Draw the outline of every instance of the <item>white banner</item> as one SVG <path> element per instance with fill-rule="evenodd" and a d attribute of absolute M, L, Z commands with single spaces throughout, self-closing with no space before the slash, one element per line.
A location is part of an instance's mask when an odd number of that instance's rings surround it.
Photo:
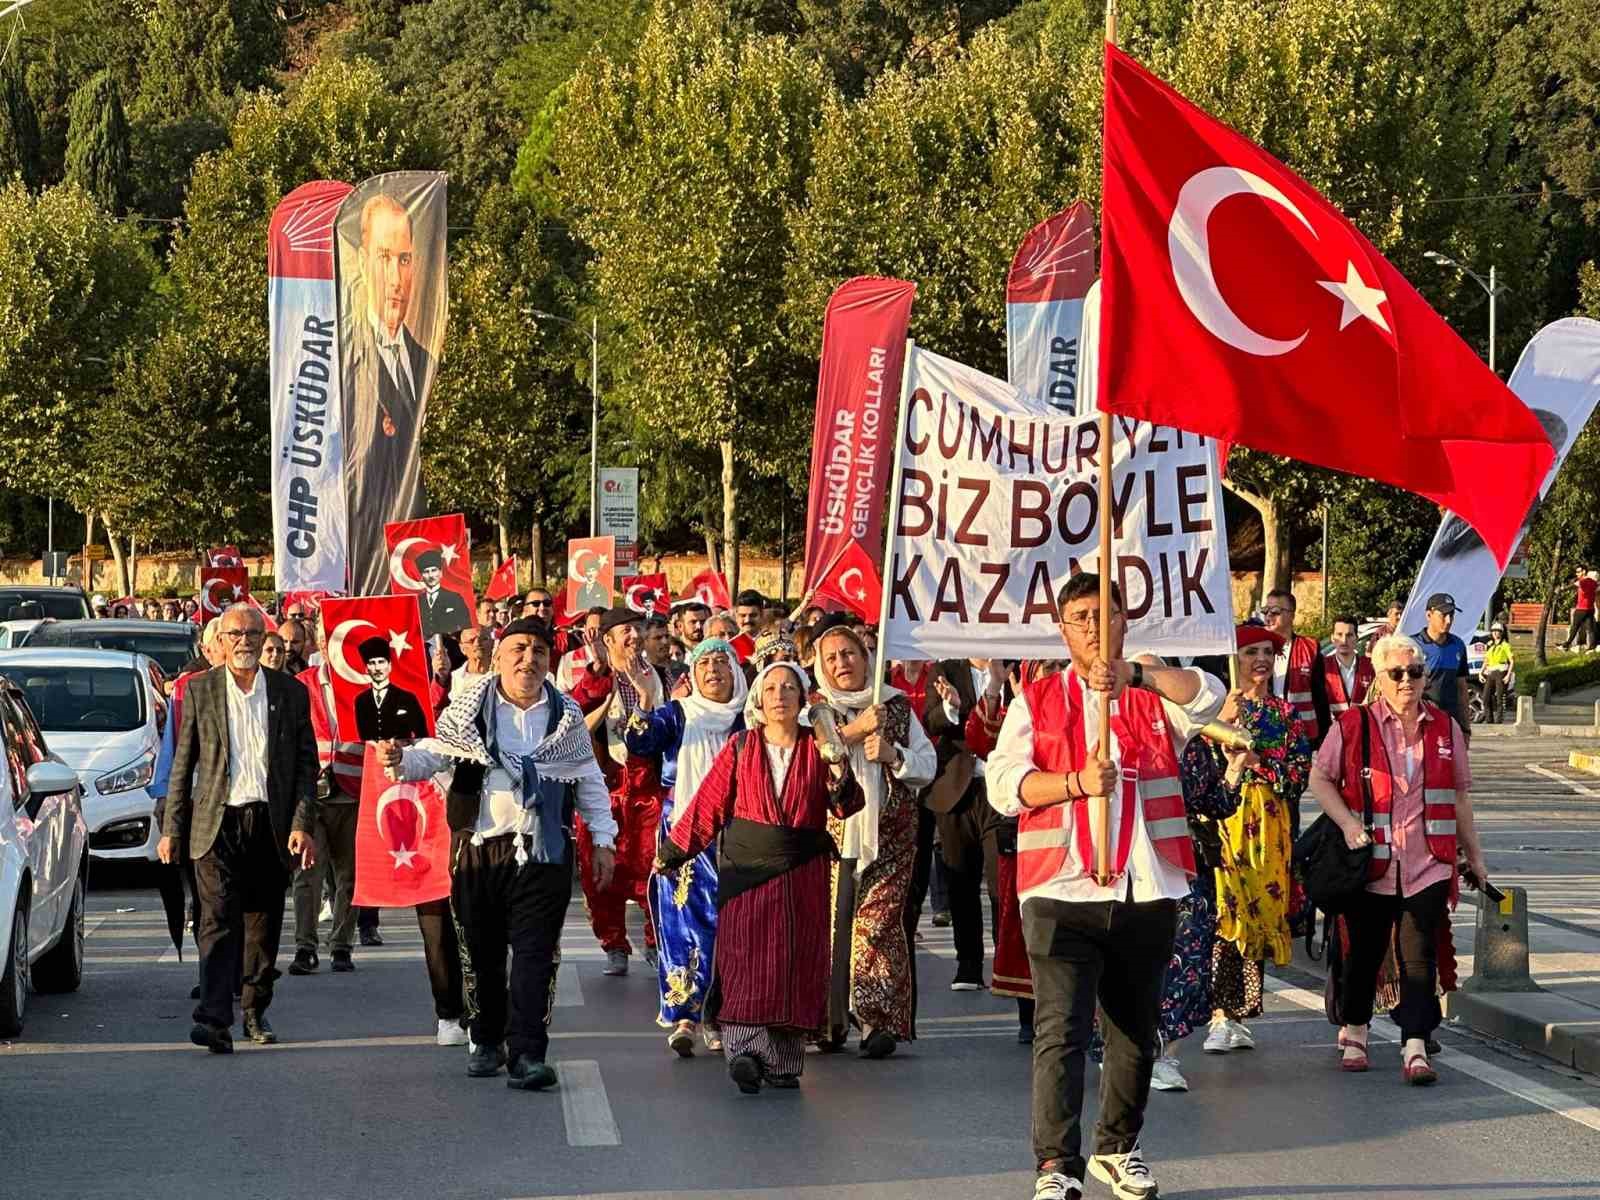
<path fill-rule="evenodd" d="M 1586 318 L 1565 318 L 1543 328 L 1529 341 L 1507 384 L 1538 417 L 1557 454 L 1536 501 L 1525 518 L 1518 547 L 1574 443 L 1588 421 L 1600 396 L 1600 323 Z M 1453 595 L 1458 609 L 1453 631 L 1466 640 L 1481 621 L 1501 576 L 1493 556 L 1477 534 L 1459 516 L 1446 512 L 1407 602 L 1400 629 L 1413 633 L 1425 628 L 1427 598 L 1441 592 Z M 1520 561 L 1515 550 L 1511 561 Z"/>
<path fill-rule="evenodd" d="M 275 209 L 269 230 L 270 423 L 275 585 L 279 593 L 302 591 L 344 593 L 347 589 L 347 531 L 342 429 L 343 414 L 332 231 L 337 209 L 352 189 L 346 184 L 320 180 L 295 189 Z"/>
<path fill-rule="evenodd" d="M 1069 415 L 1080 414 L 1080 375 L 1083 359 L 1082 320 L 1085 296 L 1095 279 L 1096 253 L 1093 211 L 1081 200 L 1034 227 L 1020 245 L 1011 264 L 1007 280 L 1008 379 L 1022 395 L 1038 398 L 1051 408 Z"/>
<path fill-rule="evenodd" d="M 1098 419 L 1066 417 L 1025 398 L 1007 383 L 915 347 L 908 350 L 899 515 L 890 539 L 889 614 L 883 633 L 890 659 L 938 659 L 979 654 L 1004 658 L 1063 658 L 1054 602 L 1056 589 L 1074 572 L 1098 570 Z M 1174 656 L 1232 651 L 1234 625 L 1221 491 L 1213 468 L 1211 443 L 1192 434 L 1120 418 L 1114 421 L 1113 505 L 1118 573 L 1130 622 L 1126 650 Z"/>
<path fill-rule="evenodd" d="M 612 536 L 615 540 L 616 569 L 619 574 L 632 571 L 638 560 L 639 508 L 639 469 L 630 468 L 601 468 L 598 473 L 599 499 L 598 536 Z"/>

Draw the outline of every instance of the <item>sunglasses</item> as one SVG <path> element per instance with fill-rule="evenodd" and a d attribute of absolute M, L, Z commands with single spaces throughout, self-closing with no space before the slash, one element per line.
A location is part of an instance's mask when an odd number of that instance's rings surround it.
<path fill-rule="evenodd" d="M 1389 679 L 1397 683 L 1408 678 L 1413 681 L 1421 679 L 1426 672 L 1423 666 L 1414 665 L 1403 668 L 1388 668 L 1385 672 Z"/>

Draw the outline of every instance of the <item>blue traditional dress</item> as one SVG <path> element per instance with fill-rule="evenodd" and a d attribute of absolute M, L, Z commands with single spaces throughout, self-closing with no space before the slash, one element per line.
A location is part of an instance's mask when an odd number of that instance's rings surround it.
<path fill-rule="evenodd" d="M 661 780 L 669 795 L 662 809 L 660 841 L 665 843 L 676 819 L 685 811 L 723 745 L 744 726 L 743 708 L 748 688 L 732 647 L 720 638 L 701 642 L 690 657 L 690 694 L 647 711 L 635 711 L 624 726 L 623 735 L 630 752 L 661 756 Z M 660 994 L 659 1025 L 670 1029 L 683 1020 L 700 1023 L 709 991 L 717 925 L 717 872 L 714 847 L 708 847 L 675 872 L 651 876 L 651 915 L 656 927 Z M 694 665 L 711 652 L 727 655 L 735 688 L 729 701 L 715 702 L 701 695 Z"/>

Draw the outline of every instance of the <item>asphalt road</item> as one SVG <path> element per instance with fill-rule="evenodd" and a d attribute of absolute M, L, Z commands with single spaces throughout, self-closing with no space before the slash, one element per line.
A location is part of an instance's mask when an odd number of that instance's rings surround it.
<path fill-rule="evenodd" d="M 0 1106 L 10 1134 L 0 1161 L 0 1199 L 139 1198 L 639 1197 L 974 1200 L 1032 1196 L 1028 1124 L 1029 1052 L 1016 1044 L 1014 1009 L 995 997 L 947 992 L 954 965 L 948 931 L 928 929 L 918 957 L 923 981 L 922 1039 L 885 1062 L 810 1055 L 800 1092 L 738 1096 L 717 1057 L 673 1058 L 654 1025 L 654 981 L 639 966 L 624 980 L 601 977 L 602 958 L 576 901 L 568 917 L 552 1056 L 563 1076 L 558 1091 L 528 1095 L 464 1075 L 464 1051 L 437 1048 L 416 926 L 407 912 L 384 913 L 385 947 L 358 951 L 356 973 L 282 979 L 271 1015 L 283 1043 L 218 1059 L 187 1044 L 193 966 L 166 949 L 158 902 L 136 872 L 100 872 L 92 894 L 85 986 L 75 996 L 33 997 L 23 1038 L 0 1048 Z M 1314 978 L 1289 968 L 1276 977 L 1254 1053 L 1207 1057 L 1191 1037 L 1182 1058 L 1192 1091 L 1153 1096 L 1143 1144 L 1168 1197 L 1321 1200 L 1473 1196 L 1515 1200 L 1600 1198 L 1600 1082 L 1446 1030 L 1440 1085 L 1428 1091 L 1401 1086 L 1395 1045 L 1377 1045 L 1371 1074 L 1339 1073 Z M 1600 936 L 1600 789 L 1562 770 L 1559 742 L 1484 739 L 1474 754 L 1479 802 L 1496 878 L 1529 886 L 1535 908 Z"/>

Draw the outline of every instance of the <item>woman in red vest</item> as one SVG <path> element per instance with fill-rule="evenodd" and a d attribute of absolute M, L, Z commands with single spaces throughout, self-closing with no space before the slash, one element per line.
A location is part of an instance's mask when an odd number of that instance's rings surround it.
<path fill-rule="evenodd" d="M 1422 647 L 1410 636 L 1383 637 L 1372 648 L 1380 699 L 1342 714 L 1319 750 L 1309 789 L 1324 811 L 1340 825 L 1351 848 L 1371 843 L 1374 849 L 1366 892 L 1345 917 L 1350 940 L 1341 978 L 1345 1024 L 1338 1037 L 1342 1069 L 1356 1072 L 1368 1070 L 1368 1037 L 1378 973 L 1392 941 L 1400 970 L 1400 1001 L 1390 1013 L 1402 1033 L 1402 1076 L 1409 1084 L 1428 1085 L 1438 1078 L 1426 1057 L 1426 1042 L 1442 1019 L 1438 996 L 1437 936 L 1455 899 L 1458 845 L 1479 880 L 1488 876 L 1472 817 L 1467 742 L 1457 722 L 1423 698 L 1427 670 Z M 1367 749 L 1374 818 L 1370 837 L 1362 823 L 1362 721 L 1367 723 Z"/>
<path fill-rule="evenodd" d="M 1237 723 L 1251 734 L 1254 750 L 1227 782 L 1239 805 L 1219 826 L 1221 864 L 1216 871 L 1218 924 L 1212 964 L 1213 1017 L 1203 1049 L 1210 1054 L 1255 1048 L 1253 1037 L 1243 1021 L 1261 1014 L 1265 958 L 1286 966 L 1293 957 L 1288 918 L 1292 812 L 1296 810 L 1309 773 L 1312 745 L 1291 701 L 1272 694 L 1274 661 L 1285 642 L 1281 634 L 1257 624 L 1237 627 L 1239 689 L 1224 706 L 1221 719 Z"/>

